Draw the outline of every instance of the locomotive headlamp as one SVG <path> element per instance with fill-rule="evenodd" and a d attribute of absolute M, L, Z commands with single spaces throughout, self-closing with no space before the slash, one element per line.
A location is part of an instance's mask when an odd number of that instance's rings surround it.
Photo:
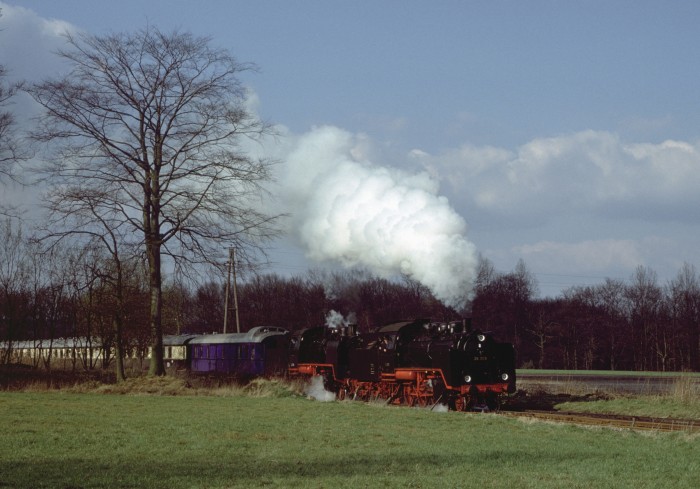
<path fill-rule="evenodd" d="M 485 335 L 481 334 L 480 333 L 477 337 L 478 341 L 480 342 L 484 342 L 486 338 Z"/>
<path fill-rule="evenodd" d="M 507 381 L 509 379 L 509 375 L 507 373 L 503 373 L 502 375 L 501 373 L 501 377 L 503 381 Z"/>
<path fill-rule="evenodd" d="M 464 378 L 465 383 L 470 383 L 472 381 L 472 377 L 469 375 L 465 375 Z"/>

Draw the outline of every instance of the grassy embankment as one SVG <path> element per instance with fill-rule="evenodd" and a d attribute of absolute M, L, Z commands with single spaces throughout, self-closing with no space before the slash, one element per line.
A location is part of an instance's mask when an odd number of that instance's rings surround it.
<path fill-rule="evenodd" d="M 698 382 L 691 376 L 683 376 L 675 380 L 668 394 L 664 395 L 614 395 L 604 399 L 573 402 L 566 402 L 557 404 L 556 409 L 564 411 L 569 411 L 599 413 L 668 418 L 689 419 L 700 420 L 700 396 L 698 392 Z"/>
<path fill-rule="evenodd" d="M 125 387 L 105 386 L 92 393 L 42 392 L 0 393 L 0 486 L 22 488 L 53 487 L 86 487 L 215 488 L 238 487 L 495 487 L 522 488 L 576 487 L 695 488 L 700 480 L 700 438 L 694 434 L 649 434 L 515 420 L 484 414 L 443 413 L 350 402 L 320 403 L 295 395 L 281 385 L 252 385 L 253 396 L 223 389 L 211 396 L 181 395 L 183 388 L 176 380 L 162 380 L 153 385 L 143 381 Z M 124 395 L 96 393 L 123 389 L 132 393 Z M 133 395 L 149 391 L 157 395 Z"/>
<path fill-rule="evenodd" d="M 667 418 L 695 419 L 700 421 L 700 373 L 652 372 L 569 371 L 539 370 L 535 371 L 519 371 L 520 374 L 526 373 L 559 377 L 559 381 L 554 384 L 537 380 L 529 379 L 525 376 L 519 377 L 519 389 L 531 398 L 548 399 L 549 406 L 557 410 Z M 645 389 L 641 388 L 642 394 L 625 394 L 598 387 L 591 387 L 590 383 L 580 382 L 576 378 L 592 376 L 631 378 L 667 378 L 671 382 L 667 393 L 661 394 L 643 393 Z"/>

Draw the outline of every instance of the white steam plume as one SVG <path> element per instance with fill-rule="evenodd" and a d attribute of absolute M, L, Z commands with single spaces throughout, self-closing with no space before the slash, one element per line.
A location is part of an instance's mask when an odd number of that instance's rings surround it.
<path fill-rule="evenodd" d="M 328 402 L 333 401 L 337 398 L 334 393 L 326 390 L 324 385 L 324 381 L 323 377 L 317 375 L 312 377 L 308 385 L 305 387 L 304 392 L 307 397 L 323 402 Z"/>
<path fill-rule="evenodd" d="M 385 277 L 403 273 L 428 287 L 437 298 L 449 306 L 461 307 L 471 290 L 476 263 L 475 246 L 465 238 L 466 223 L 450 206 L 446 198 L 438 195 L 438 183 L 426 173 L 410 174 L 400 170 L 375 165 L 363 157 L 356 140 L 351 134 L 338 128 L 325 126 L 315 129 L 303 136 L 289 156 L 286 167 L 288 173 L 284 180 L 287 201 L 292 213 L 292 226 L 311 260 L 336 262 L 348 267 L 361 265 Z"/>
<path fill-rule="evenodd" d="M 348 322 L 342 315 L 342 314 L 332 309 L 326 316 L 325 320 L 325 324 L 327 327 L 336 329 L 340 327 L 347 326 Z"/>

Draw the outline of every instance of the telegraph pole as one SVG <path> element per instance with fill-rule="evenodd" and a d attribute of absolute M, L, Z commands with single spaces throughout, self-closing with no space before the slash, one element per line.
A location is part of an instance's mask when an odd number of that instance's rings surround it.
<path fill-rule="evenodd" d="M 237 290 L 236 268 L 235 265 L 235 248 L 230 248 L 230 255 L 231 267 L 233 271 L 233 287 L 234 307 L 236 323 L 236 327 L 237 333 L 240 333 L 239 315 L 238 311 Z"/>
<path fill-rule="evenodd" d="M 225 297 L 225 302 L 224 325 L 223 332 L 227 333 L 228 312 L 229 306 L 229 301 L 231 285 L 231 275 L 233 272 L 233 286 L 234 304 L 236 327 L 237 332 L 240 333 L 239 315 L 238 312 L 236 275 L 235 262 L 235 248 L 229 248 L 228 274 L 227 279 Z"/>

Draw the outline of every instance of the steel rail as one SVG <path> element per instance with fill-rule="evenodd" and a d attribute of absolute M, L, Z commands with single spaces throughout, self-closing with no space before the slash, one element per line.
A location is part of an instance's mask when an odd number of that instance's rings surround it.
<path fill-rule="evenodd" d="M 673 419 L 667 418 L 655 418 L 601 414 L 543 411 L 528 411 L 501 411 L 500 414 L 505 416 L 530 418 L 548 421 L 590 426 L 599 426 L 612 428 L 645 431 L 668 432 L 682 432 L 693 433 L 700 432 L 700 420 Z"/>

